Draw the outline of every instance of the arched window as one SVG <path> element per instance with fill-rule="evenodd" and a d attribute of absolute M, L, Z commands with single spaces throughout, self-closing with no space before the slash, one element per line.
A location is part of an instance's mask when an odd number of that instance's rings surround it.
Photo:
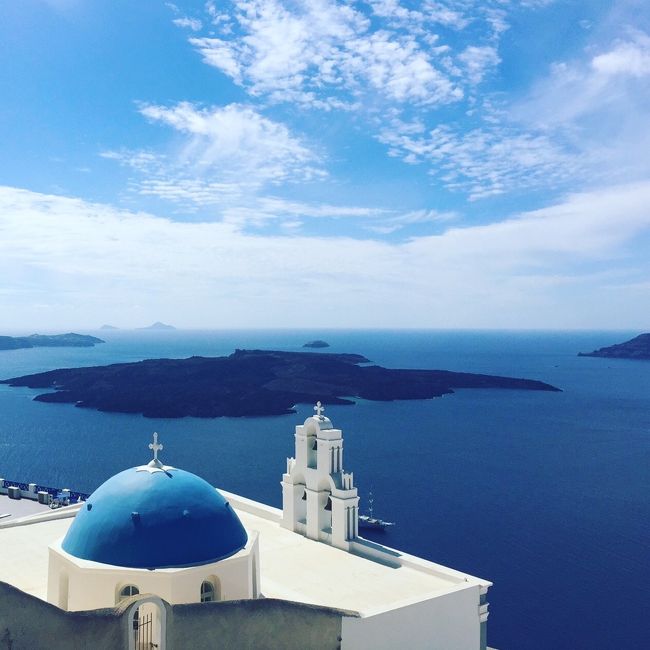
<path fill-rule="evenodd" d="M 129 597 L 139 594 L 139 590 L 137 586 L 133 585 L 125 585 L 119 592 L 117 599 L 117 603 Z M 135 630 L 138 628 L 139 614 L 139 608 L 134 611 L 133 628 Z"/>
<path fill-rule="evenodd" d="M 202 603 L 207 602 L 213 602 L 215 599 L 215 592 L 214 585 L 209 581 L 204 581 L 201 585 L 200 595 Z"/>
<path fill-rule="evenodd" d="M 139 590 L 137 586 L 133 585 L 126 585 L 120 590 L 119 597 L 120 601 L 131 596 L 139 594 Z"/>

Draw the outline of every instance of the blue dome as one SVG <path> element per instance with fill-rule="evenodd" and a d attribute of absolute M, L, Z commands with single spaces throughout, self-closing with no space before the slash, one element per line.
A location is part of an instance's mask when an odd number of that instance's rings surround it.
<path fill-rule="evenodd" d="M 112 477 L 95 490 L 77 514 L 62 543 L 62 548 L 68 553 L 79 558 L 117 566 L 148 569 L 197 565 L 217 561 L 233 555 L 247 544 L 247 533 L 228 502 L 208 483 L 194 474 L 182 470 L 169 468 L 152 472 L 145 468 L 131 468 Z"/>

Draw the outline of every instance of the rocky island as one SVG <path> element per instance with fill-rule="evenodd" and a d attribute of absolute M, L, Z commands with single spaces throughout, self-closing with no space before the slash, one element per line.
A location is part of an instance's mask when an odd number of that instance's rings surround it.
<path fill-rule="evenodd" d="M 57 335 L 43 335 L 35 334 L 23 337 L 0 336 L 0 350 L 10 350 L 41 347 L 92 347 L 105 341 L 96 337 L 71 333 Z"/>
<path fill-rule="evenodd" d="M 137 329 L 142 330 L 149 330 L 168 331 L 177 330 L 174 326 L 158 321 L 148 326 L 139 328 Z"/>
<path fill-rule="evenodd" d="M 578 353 L 578 356 L 629 359 L 650 360 L 650 333 L 644 333 L 628 341 L 599 349 L 589 353 Z"/>
<path fill-rule="evenodd" d="M 140 413 L 147 417 L 171 418 L 188 416 L 199 417 L 280 415 L 294 412 L 294 404 L 321 401 L 328 404 L 353 404 L 351 397 L 383 401 L 403 399 L 427 399 L 451 393 L 458 388 L 491 388 L 554 391 L 560 390 L 541 381 L 438 370 L 389 369 L 370 364 L 367 358 L 357 354 L 343 354 L 249 350 L 237 350 L 228 357 L 193 357 L 185 359 L 159 359 L 94 367 L 63 369 L 3 380 L 2 384 L 52 390 L 34 398 L 41 402 L 73 403 L 77 406 L 113 412 Z"/>
<path fill-rule="evenodd" d="M 329 343 L 323 340 L 317 340 L 310 341 L 306 343 L 301 347 L 306 348 L 311 348 L 313 349 L 326 348 L 330 347 Z"/>

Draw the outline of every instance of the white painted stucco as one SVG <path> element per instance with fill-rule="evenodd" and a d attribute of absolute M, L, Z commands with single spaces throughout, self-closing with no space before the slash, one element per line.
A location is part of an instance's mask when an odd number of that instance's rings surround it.
<path fill-rule="evenodd" d="M 60 539 L 50 545 L 47 587 L 47 601 L 69 611 L 87 610 L 113 606 L 118 603 L 121 590 L 128 585 L 134 585 L 140 593 L 154 593 L 171 604 L 195 603 L 200 601 L 201 584 L 206 580 L 213 585 L 218 600 L 252 599 L 258 591 L 256 572 L 259 565 L 258 532 L 252 531 L 246 547 L 233 556 L 220 561 L 193 567 L 149 570 L 120 567 L 79 559 L 62 550 Z"/>
<path fill-rule="evenodd" d="M 479 586 L 475 585 L 469 588 L 460 588 L 423 601 L 407 603 L 402 606 L 362 618 L 343 617 L 341 650 L 393 650 L 400 648 L 411 650 L 461 650 L 478 649 L 480 640 L 479 616 L 478 612 Z"/>

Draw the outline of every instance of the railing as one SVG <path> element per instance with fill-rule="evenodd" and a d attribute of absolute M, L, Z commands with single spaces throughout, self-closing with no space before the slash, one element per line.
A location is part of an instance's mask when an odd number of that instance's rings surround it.
<path fill-rule="evenodd" d="M 22 498 L 26 498 L 34 500 L 38 500 L 38 492 L 47 492 L 54 501 L 63 489 L 48 486 L 44 486 L 5 479 L 0 479 L 0 494 L 7 494 L 10 487 L 16 487 L 20 490 Z M 88 500 L 89 494 L 75 491 L 69 491 L 69 495 L 66 499 L 71 503 L 81 500 Z"/>

